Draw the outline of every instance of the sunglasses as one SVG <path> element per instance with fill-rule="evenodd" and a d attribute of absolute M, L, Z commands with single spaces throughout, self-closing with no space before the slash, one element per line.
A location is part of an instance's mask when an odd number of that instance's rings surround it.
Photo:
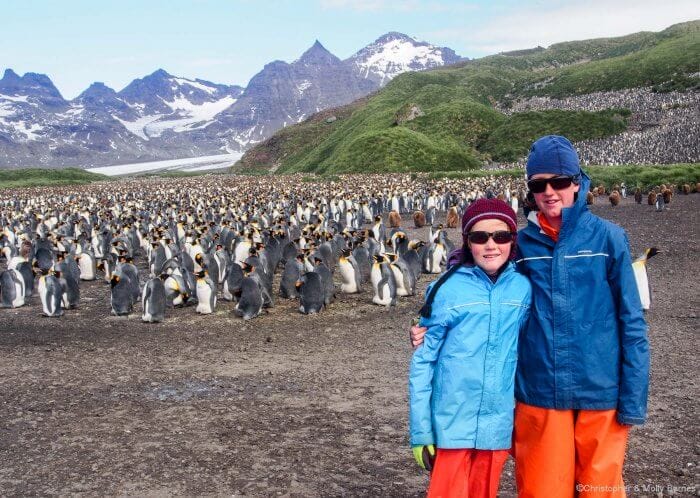
<path fill-rule="evenodd" d="M 571 186 L 572 183 L 578 184 L 578 178 L 574 176 L 557 176 L 552 178 L 542 179 L 535 179 L 527 181 L 527 185 L 530 191 L 537 194 L 542 193 L 546 190 L 548 184 L 550 184 L 554 190 L 563 190 Z"/>
<path fill-rule="evenodd" d="M 468 241 L 473 244 L 477 244 L 479 245 L 486 244 L 489 238 L 492 238 L 496 244 L 504 244 L 512 242 L 515 234 L 509 231 L 502 230 L 504 231 L 498 231 L 491 233 L 484 231 L 474 231 L 467 234 Z"/>

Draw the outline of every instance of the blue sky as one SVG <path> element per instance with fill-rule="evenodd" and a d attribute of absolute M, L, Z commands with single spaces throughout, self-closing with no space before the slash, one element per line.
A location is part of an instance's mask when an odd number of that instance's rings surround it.
<path fill-rule="evenodd" d="M 266 2 L 247 0 L 104 0 L 6 0 L 1 3 L 0 52 L 0 71 L 10 67 L 20 74 L 35 72 L 47 74 L 66 98 L 73 98 L 95 81 L 101 81 L 118 91 L 131 81 L 161 68 L 174 75 L 245 86 L 250 78 L 273 60 L 293 61 L 317 39 L 342 60 L 388 31 L 400 31 L 420 40 L 452 48 L 460 55 L 474 58 L 506 50 L 519 49 L 571 40 L 621 35 L 643 30 L 657 31 L 675 23 L 700 18 L 700 3 L 696 0 L 522 0 L 518 1 L 388 0 L 279 0 Z"/>

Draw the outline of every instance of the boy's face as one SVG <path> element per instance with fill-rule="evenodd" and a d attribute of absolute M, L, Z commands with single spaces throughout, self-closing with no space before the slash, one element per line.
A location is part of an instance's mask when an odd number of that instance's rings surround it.
<path fill-rule="evenodd" d="M 541 193 L 537 193 L 533 194 L 538 208 L 545 216 L 549 220 L 560 219 L 562 215 L 562 209 L 573 206 L 574 202 L 574 194 L 579 191 L 580 185 L 572 183 L 569 187 L 561 190 L 556 190 L 549 184 L 547 184 L 545 191 Z M 532 180 L 553 178 L 560 175 L 552 174 L 542 174 L 534 174 L 530 179 Z"/>

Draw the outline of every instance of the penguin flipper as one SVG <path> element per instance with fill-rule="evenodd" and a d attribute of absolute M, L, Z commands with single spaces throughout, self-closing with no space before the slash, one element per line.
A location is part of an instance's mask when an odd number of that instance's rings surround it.
<path fill-rule="evenodd" d="M 378 283 L 377 288 L 377 293 L 380 300 L 384 300 L 383 292 L 384 286 L 388 284 L 388 279 L 387 277 L 383 277 Z"/>

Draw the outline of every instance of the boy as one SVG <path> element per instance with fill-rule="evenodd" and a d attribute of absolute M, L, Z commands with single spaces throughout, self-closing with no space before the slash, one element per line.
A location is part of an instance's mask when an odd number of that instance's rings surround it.
<path fill-rule="evenodd" d="M 649 350 L 643 313 L 633 273 L 627 237 L 621 228 L 590 213 L 584 200 L 591 180 L 580 169 L 577 154 L 570 142 L 562 136 L 544 136 L 532 145 L 527 165 L 528 186 L 540 212 L 530 214 L 527 226 L 519 232 L 520 270 L 533 284 L 533 312 L 519 345 L 519 363 L 516 378 L 516 405 L 514 444 L 518 490 L 521 497 L 573 497 L 576 489 L 580 496 L 625 496 L 622 469 L 629 426 L 645 422 L 648 387 Z"/>

